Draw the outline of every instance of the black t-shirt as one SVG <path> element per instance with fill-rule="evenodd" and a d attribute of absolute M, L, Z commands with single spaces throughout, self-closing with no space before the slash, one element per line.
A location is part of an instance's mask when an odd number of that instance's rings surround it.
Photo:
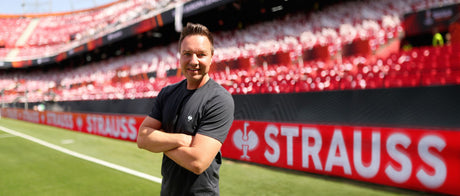
<path fill-rule="evenodd" d="M 205 85 L 195 90 L 186 90 L 187 81 L 184 80 L 180 82 L 166 87 L 161 90 L 154 102 L 153 108 L 149 116 L 162 122 L 162 128 L 165 132 L 176 133 L 183 133 L 191 135 L 200 134 L 211 137 L 223 143 L 227 135 L 233 121 L 234 116 L 234 104 L 233 99 L 229 92 L 219 85 L 214 80 L 210 79 Z M 207 170 L 200 175 L 195 174 L 182 167 L 166 156 L 163 156 L 162 169 L 162 177 L 163 175 L 161 195 L 219 195 L 219 170 L 222 159 L 220 151 Z"/>

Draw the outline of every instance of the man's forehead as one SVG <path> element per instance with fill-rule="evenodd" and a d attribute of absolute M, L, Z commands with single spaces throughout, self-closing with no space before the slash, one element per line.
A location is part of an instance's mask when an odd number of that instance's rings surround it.
<path fill-rule="evenodd" d="M 204 52 L 211 51 L 211 44 L 207 37 L 206 36 L 198 35 L 193 35 L 185 37 L 181 44 L 181 52 L 185 51 L 190 52 Z"/>
<path fill-rule="evenodd" d="M 186 42 L 193 42 L 193 41 L 209 44 L 210 46 L 211 42 L 210 41 L 206 36 L 202 35 L 190 35 L 186 37 L 182 40 L 182 44 Z"/>

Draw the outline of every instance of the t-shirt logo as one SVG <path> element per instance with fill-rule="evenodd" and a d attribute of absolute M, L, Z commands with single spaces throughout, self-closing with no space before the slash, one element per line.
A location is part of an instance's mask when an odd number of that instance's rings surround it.
<path fill-rule="evenodd" d="M 187 118 L 188 122 L 192 121 L 193 118 L 190 114 Z"/>

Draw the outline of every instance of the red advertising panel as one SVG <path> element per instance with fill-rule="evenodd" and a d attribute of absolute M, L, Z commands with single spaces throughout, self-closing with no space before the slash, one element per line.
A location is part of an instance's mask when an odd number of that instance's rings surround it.
<path fill-rule="evenodd" d="M 301 124 L 277 123 L 246 121 L 235 121 L 222 148 L 223 157 L 267 165 L 303 171 L 320 174 L 337 176 L 374 183 L 411 189 L 454 194 L 460 194 L 460 158 L 460 145 L 458 141 L 460 137 L 460 132 L 456 131 L 410 129 L 371 127 L 361 127 Z"/>
<path fill-rule="evenodd" d="M 460 145 L 458 141 L 460 137 L 460 131 L 378 127 L 344 126 L 301 124 L 247 121 L 235 120 L 225 142 L 222 147 L 223 157 L 244 161 L 319 174 L 336 176 L 373 183 L 418 190 L 456 195 L 460 195 Z M 112 138 L 130 141 L 136 141 L 138 127 L 142 122 L 145 116 L 127 115 L 116 115 L 29 111 L 18 109 L 1 109 L 1 116 L 64 128 L 76 131 Z"/>
<path fill-rule="evenodd" d="M 53 126 L 67 129 L 80 132 L 117 139 L 131 141 L 136 141 L 138 129 L 145 117 L 146 116 L 128 115 L 119 115 L 97 114 L 74 113 L 43 111 L 45 112 L 17 109 L 2 109 L 1 113 L 3 117 L 5 117 Z"/>

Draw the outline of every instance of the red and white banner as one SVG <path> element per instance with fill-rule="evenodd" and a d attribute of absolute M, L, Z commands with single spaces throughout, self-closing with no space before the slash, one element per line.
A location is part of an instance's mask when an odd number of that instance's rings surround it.
<path fill-rule="evenodd" d="M 456 195 L 460 195 L 460 131 L 448 130 L 436 130 L 401 128 L 322 125 L 246 121 L 235 120 L 231 128 L 226 141 L 222 147 L 222 155 L 227 158 L 319 174 L 337 176 L 357 180 L 403 188 Z M 137 131 L 145 116 L 131 115 L 117 115 L 27 111 L 19 109 L 1 109 L 2 116 L 10 118 L 59 127 L 76 131 L 129 141 L 136 141 Z"/>
<path fill-rule="evenodd" d="M 303 171 L 320 174 L 337 176 L 374 183 L 404 188 L 457 195 L 460 194 L 460 131 L 408 129 L 404 128 L 363 127 L 300 124 L 242 121 L 235 121 L 222 148 L 223 157 L 267 165 Z"/>
<path fill-rule="evenodd" d="M 132 115 L 119 115 L 97 114 L 76 113 L 58 112 L 45 111 L 43 112 L 10 108 L 0 110 L 3 117 L 5 117 L 22 120 L 47 125 L 63 128 L 75 131 L 97 135 L 117 139 L 132 141 L 136 141 L 138 129 L 145 117 L 146 116 Z"/>

